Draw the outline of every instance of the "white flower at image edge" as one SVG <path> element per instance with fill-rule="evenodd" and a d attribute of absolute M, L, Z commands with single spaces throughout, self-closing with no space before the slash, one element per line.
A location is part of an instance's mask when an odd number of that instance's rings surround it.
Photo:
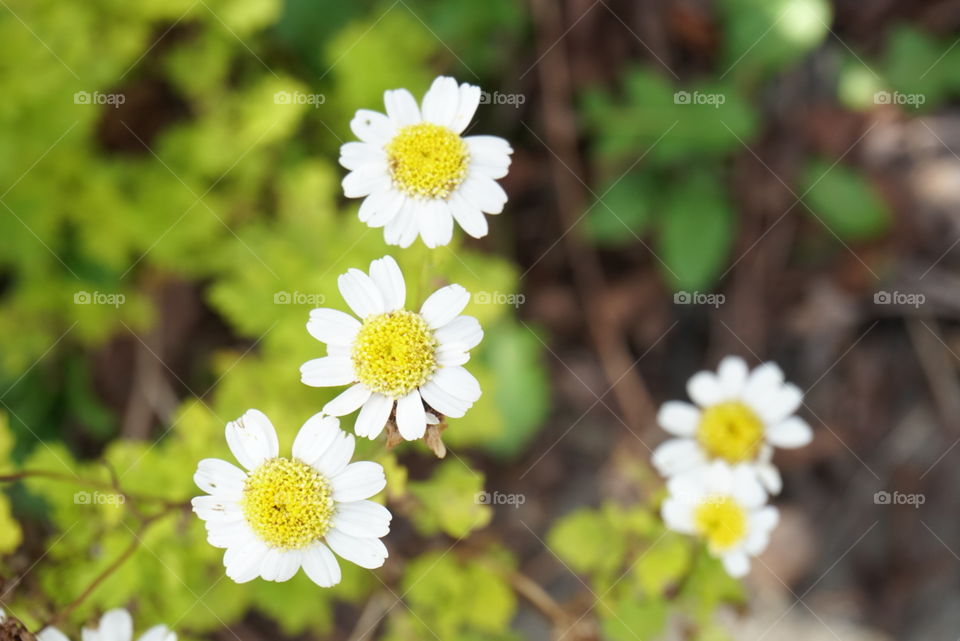
<path fill-rule="evenodd" d="M 348 389 L 325 405 L 322 412 L 335 416 L 342 416 L 360 409 L 355 425 L 355 434 L 373 439 L 380 434 L 394 410 L 397 428 L 404 439 L 413 440 L 423 437 L 427 424 L 438 420 L 434 412 L 455 418 L 462 417 L 482 395 L 479 383 L 463 366 L 470 359 L 469 351 L 483 338 L 483 332 L 476 318 L 460 315 L 471 295 L 460 285 L 448 285 L 430 295 L 417 313 L 405 310 L 406 287 L 402 272 L 391 256 L 371 262 L 369 275 L 354 268 L 339 277 L 338 284 L 344 300 L 360 320 L 342 311 L 324 308 L 311 310 L 307 330 L 312 336 L 327 345 L 327 356 L 308 361 L 300 367 L 302 383 L 316 387 L 351 385 Z"/>
<path fill-rule="evenodd" d="M 115 609 L 106 612 L 100 619 L 98 627 L 94 629 L 84 628 L 82 632 L 82 641 L 133 641 L 133 623 L 131 615 L 124 609 Z M 139 637 L 138 641 L 176 641 L 178 636 L 164 625 L 157 625 L 150 628 Z M 47 627 L 36 635 L 38 641 L 69 641 L 68 637 L 55 627 Z"/>
<path fill-rule="evenodd" d="M 291 458 L 279 457 L 278 437 L 273 425 L 262 412 L 252 409 L 226 426 L 226 439 L 231 452 L 244 469 L 220 459 L 202 459 L 193 480 L 207 495 L 192 499 L 193 509 L 205 523 L 210 545 L 225 549 L 224 562 L 227 576 L 239 584 L 258 578 L 280 582 L 291 579 L 301 567 L 312 581 L 323 588 L 340 583 L 341 569 L 333 553 L 368 570 L 381 567 L 389 553 L 379 538 L 388 534 L 392 516 L 386 508 L 367 499 L 380 492 L 386 485 L 383 467 L 375 462 L 350 462 L 355 448 L 354 436 L 341 431 L 338 419 L 318 413 L 306 421 L 295 438 Z"/>
<path fill-rule="evenodd" d="M 807 445 L 812 439 L 812 430 L 806 422 L 793 414 L 801 405 L 802 393 L 796 386 L 785 382 L 782 370 L 775 363 L 765 363 L 750 371 L 742 358 L 730 356 L 722 359 L 716 374 L 709 371 L 699 372 L 688 381 L 687 392 L 696 405 L 679 401 L 670 401 L 662 405 L 657 418 L 661 427 L 675 437 L 664 442 L 654 452 L 652 460 L 659 472 L 666 477 L 692 470 L 709 462 L 719 460 L 732 464 L 747 464 L 751 467 L 770 494 L 779 494 L 782 484 L 780 473 L 772 463 L 773 447 L 798 448 Z"/>
<path fill-rule="evenodd" d="M 734 467 L 719 461 L 693 471 L 673 477 L 667 483 L 669 494 L 662 507 L 662 516 L 667 526 L 675 531 L 696 536 L 704 540 L 710 553 L 721 559 L 725 569 L 732 577 L 743 577 L 749 570 L 750 564 L 749 557 L 759 555 L 768 545 L 770 533 L 779 521 L 779 512 L 775 507 L 766 505 L 767 496 L 753 472 L 743 465 Z"/>
<path fill-rule="evenodd" d="M 454 219 L 471 237 L 480 238 L 489 233 L 485 214 L 500 214 L 507 200 L 507 194 L 496 181 L 507 174 L 513 150 L 504 139 L 492 136 L 461 136 L 476 111 L 481 99 L 480 87 L 457 83 L 452 77 L 437 77 L 426 93 L 420 107 L 407 89 L 387 90 L 383 96 L 387 115 L 369 110 L 359 110 L 349 125 L 361 142 L 348 142 L 341 147 L 339 163 L 350 171 L 343 180 L 344 194 L 350 198 L 364 198 L 359 210 L 359 219 L 372 228 L 383 228 L 387 244 L 409 247 L 419 235 L 427 247 L 434 248 L 448 244 L 452 237 Z"/>

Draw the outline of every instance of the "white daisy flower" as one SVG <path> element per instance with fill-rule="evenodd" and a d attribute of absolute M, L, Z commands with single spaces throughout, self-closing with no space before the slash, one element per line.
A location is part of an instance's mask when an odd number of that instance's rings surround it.
<path fill-rule="evenodd" d="M 775 363 L 765 363 L 750 372 L 742 358 L 730 356 L 721 361 L 717 373 L 701 371 L 688 381 L 687 392 L 696 405 L 671 400 L 662 406 L 658 414 L 658 423 L 677 438 L 667 440 L 654 451 L 653 462 L 662 475 L 669 477 L 695 468 L 711 461 L 720 460 L 733 464 L 749 464 L 770 494 L 779 494 L 782 484 L 779 472 L 772 462 L 773 447 L 796 448 L 807 445 L 812 440 L 812 430 L 806 422 L 793 414 L 801 404 L 803 393 L 794 385 L 785 383 L 783 373 Z"/>
<path fill-rule="evenodd" d="M 108 611 L 102 617 L 97 628 L 91 629 L 86 627 L 82 631 L 82 641 L 133 641 L 133 619 L 127 610 L 121 608 Z M 178 636 L 164 625 L 155 625 L 140 636 L 138 641 L 176 641 Z M 69 641 L 68 637 L 56 627 L 48 627 L 39 632 L 36 636 L 39 641 Z"/>
<path fill-rule="evenodd" d="M 325 406 L 322 412 L 335 416 L 342 416 L 361 408 L 355 424 L 355 434 L 373 439 L 379 435 L 395 410 L 395 423 L 404 440 L 423 438 L 427 424 L 437 422 L 436 413 L 455 418 L 462 417 L 481 395 L 479 383 L 463 366 L 469 359 L 469 352 L 484 336 L 476 318 L 460 315 L 471 295 L 460 285 L 449 285 L 434 292 L 416 313 L 404 309 L 406 294 L 403 276 L 394 258 L 387 256 L 371 263 L 369 275 L 354 268 L 339 277 L 338 284 L 343 298 L 360 320 L 338 310 L 322 308 L 311 311 L 307 329 L 312 336 L 327 345 L 327 356 L 307 361 L 300 367 L 302 383 L 316 387 L 352 385 Z"/>
<path fill-rule="evenodd" d="M 208 495 L 192 499 L 193 510 L 205 521 L 210 545 L 226 549 L 224 560 L 227 576 L 239 584 L 258 578 L 280 582 L 291 579 L 302 566 L 308 577 L 322 588 L 338 584 L 342 572 L 332 552 L 368 570 L 382 566 L 389 553 L 380 539 L 388 533 L 392 516 L 386 508 L 367 499 L 381 491 L 386 484 L 382 465 L 367 461 L 349 463 L 355 448 L 354 436 L 340 430 L 338 419 L 318 413 L 304 423 L 294 441 L 291 458 L 279 457 L 278 437 L 272 424 L 262 412 L 252 409 L 226 426 L 226 439 L 232 453 L 246 471 L 220 459 L 203 459 L 199 464 L 193 481 Z"/>
<path fill-rule="evenodd" d="M 359 209 L 359 219 L 373 228 L 384 228 L 385 241 L 390 245 L 410 246 L 419 234 L 426 246 L 432 248 L 448 244 L 451 240 L 454 220 L 472 237 L 479 238 L 487 235 L 488 225 L 484 214 L 500 214 L 508 197 L 496 180 L 507 175 L 513 149 L 504 139 L 492 136 L 461 136 L 477 109 L 481 96 L 479 87 L 464 83 L 460 85 L 451 77 L 437 77 L 426 93 L 421 108 L 407 89 L 387 90 L 383 96 L 387 114 L 360 109 L 351 122 L 351 129 L 361 142 L 348 142 L 341 147 L 340 164 L 350 171 L 343 181 L 344 194 L 350 198 L 365 198 Z"/>
<path fill-rule="evenodd" d="M 721 560 L 727 572 L 734 577 L 741 577 L 749 571 L 749 557 L 758 555 L 767 547 L 770 533 L 779 521 L 779 513 L 776 507 L 765 505 L 767 496 L 752 470 L 743 465 L 732 467 L 723 461 L 716 461 L 702 468 L 671 478 L 667 484 L 669 496 L 662 505 L 662 517 L 669 528 L 682 533 L 697 536 L 705 541 L 709 552 Z"/>

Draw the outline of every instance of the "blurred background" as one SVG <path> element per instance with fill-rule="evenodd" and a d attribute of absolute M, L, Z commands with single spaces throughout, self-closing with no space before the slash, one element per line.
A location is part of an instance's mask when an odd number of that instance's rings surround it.
<path fill-rule="evenodd" d="M 960 481 L 960 248 L 960 2 L 873 0 L 415 0 L 332 2 L 325 0 L 0 0 L 0 123 L 0 475 L 43 470 L 0 491 L 0 603 L 31 627 L 54 619 L 70 635 L 109 607 L 130 606 L 140 629 L 163 621 L 186 639 L 477 640 L 538 639 L 936 640 L 953 639 L 959 626 Z M 343 585 L 320 591 L 302 575 L 287 583 L 235 585 L 222 576 L 221 552 L 206 544 L 202 525 L 181 504 L 196 493 L 191 477 L 199 458 L 228 456 L 222 426 L 253 405 L 269 414 L 287 447 L 301 424 L 336 393 L 300 385 L 298 365 L 323 353 L 303 328 L 311 307 L 341 307 L 335 277 L 387 252 L 380 231 L 366 229 L 339 187 L 338 146 L 353 138 L 348 124 L 356 108 L 382 110 L 383 90 L 406 86 L 418 97 L 441 72 L 486 91 L 471 132 L 503 136 L 516 151 L 504 185 L 511 199 L 486 238 L 439 249 L 429 288 L 456 281 L 475 293 L 467 312 L 481 319 L 487 336 L 469 365 L 485 389 L 481 402 L 443 434 L 449 453 L 441 462 L 420 442 L 386 452 L 381 441 L 360 443 L 358 454 L 386 465 L 394 520 L 388 565 L 374 573 L 346 567 Z M 800 413 L 816 431 L 810 447 L 777 455 L 785 479 L 781 526 L 743 586 L 728 580 L 685 539 L 665 533 L 655 516 L 663 485 L 648 466 L 650 450 L 665 437 L 653 421 L 658 404 L 683 397 L 686 379 L 732 352 L 754 364 L 774 359 L 807 395 Z M 408 273 L 418 273 L 427 251 L 419 243 L 409 250 L 389 249 Z"/>

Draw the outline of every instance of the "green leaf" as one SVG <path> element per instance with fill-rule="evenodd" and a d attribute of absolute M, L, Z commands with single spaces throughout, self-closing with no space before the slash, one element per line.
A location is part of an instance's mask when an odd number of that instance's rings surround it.
<path fill-rule="evenodd" d="M 734 236 L 734 215 L 728 200 L 726 189 L 716 177 L 702 171 L 688 176 L 671 186 L 663 208 L 657 250 L 660 258 L 665 264 L 661 265 L 666 277 L 678 290 L 699 291 L 711 286 L 720 274 L 726 262 Z"/>
<path fill-rule="evenodd" d="M 612 641 L 645 641 L 658 637 L 663 631 L 666 625 L 668 610 L 667 605 L 662 599 L 639 599 L 627 596 L 621 599 L 612 605 L 604 602 L 604 606 L 600 610 L 602 621 L 603 638 Z"/>
<path fill-rule="evenodd" d="M 419 502 L 418 509 L 410 516 L 419 530 L 428 535 L 442 531 L 454 538 L 462 538 L 472 531 L 485 526 L 490 521 L 492 514 L 490 506 L 482 503 L 478 498 L 483 489 L 483 475 L 470 469 L 461 459 L 451 459 L 443 462 L 437 467 L 432 477 L 426 481 L 408 482 L 408 490 Z"/>
<path fill-rule="evenodd" d="M 722 14 L 725 35 L 722 73 L 742 76 L 776 71 L 798 60 L 805 54 L 820 44 L 829 31 L 829 26 L 832 21 L 832 10 L 828 0 L 720 0 L 719 7 Z"/>
<path fill-rule="evenodd" d="M 608 246 L 621 247 L 635 243 L 638 236 L 643 234 L 653 215 L 658 185 L 656 177 L 650 171 L 634 170 L 599 190 L 600 198 L 592 204 L 586 221 L 588 233 L 599 244 Z"/>
<path fill-rule="evenodd" d="M 661 595 L 666 589 L 680 580 L 689 570 L 691 563 L 691 551 L 689 542 L 683 537 L 670 534 L 658 539 L 650 548 L 642 552 L 634 567 L 633 572 L 639 584 L 647 595 L 653 597 Z"/>
<path fill-rule="evenodd" d="M 841 164 L 834 165 L 824 160 L 817 159 L 810 162 L 803 173 L 801 180 L 801 193 L 805 194 L 804 201 L 817 220 L 843 240 L 866 240 L 882 234 L 888 227 L 891 216 L 886 203 L 876 192 L 874 188 L 863 175 Z"/>

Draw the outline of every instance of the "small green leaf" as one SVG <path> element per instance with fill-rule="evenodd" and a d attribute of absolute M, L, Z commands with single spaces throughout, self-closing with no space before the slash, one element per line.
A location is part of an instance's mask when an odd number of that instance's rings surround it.
<path fill-rule="evenodd" d="M 875 237 L 886 230 L 890 221 L 890 213 L 886 204 L 863 175 L 841 164 L 833 164 L 819 159 L 811 162 L 803 173 L 801 191 L 804 195 L 804 201 L 817 219 L 843 240 L 863 240 Z"/>
<path fill-rule="evenodd" d="M 645 230 L 653 214 L 657 189 L 656 179 L 651 173 L 642 171 L 632 171 L 600 190 L 598 199 L 591 206 L 587 219 L 587 230 L 591 237 L 601 245 L 614 246 L 623 246 L 632 244 Z"/>
<path fill-rule="evenodd" d="M 409 482 L 407 487 L 409 491 L 420 503 L 412 518 L 416 526 L 425 534 L 434 534 L 440 530 L 455 538 L 460 538 L 472 531 L 486 525 L 492 516 L 490 507 L 477 498 L 483 490 L 483 476 L 469 468 L 463 461 L 455 459 L 445 461 L 438 466 L 431 478 L 425 481 Z"/>
<path fill-rule="evenodd" d="M 726 189 L 717 178 L 705 173 L 696 173 L 672 186 L 662 213 L 661 227 L 657 248 L 660 258 L 665 264 L 661 266 L 667 277 L 678 290 L 699 291 L 712 285 L 724 266 L 733 240 L 734 230 L 733 212 L 728 200 Z"/>

